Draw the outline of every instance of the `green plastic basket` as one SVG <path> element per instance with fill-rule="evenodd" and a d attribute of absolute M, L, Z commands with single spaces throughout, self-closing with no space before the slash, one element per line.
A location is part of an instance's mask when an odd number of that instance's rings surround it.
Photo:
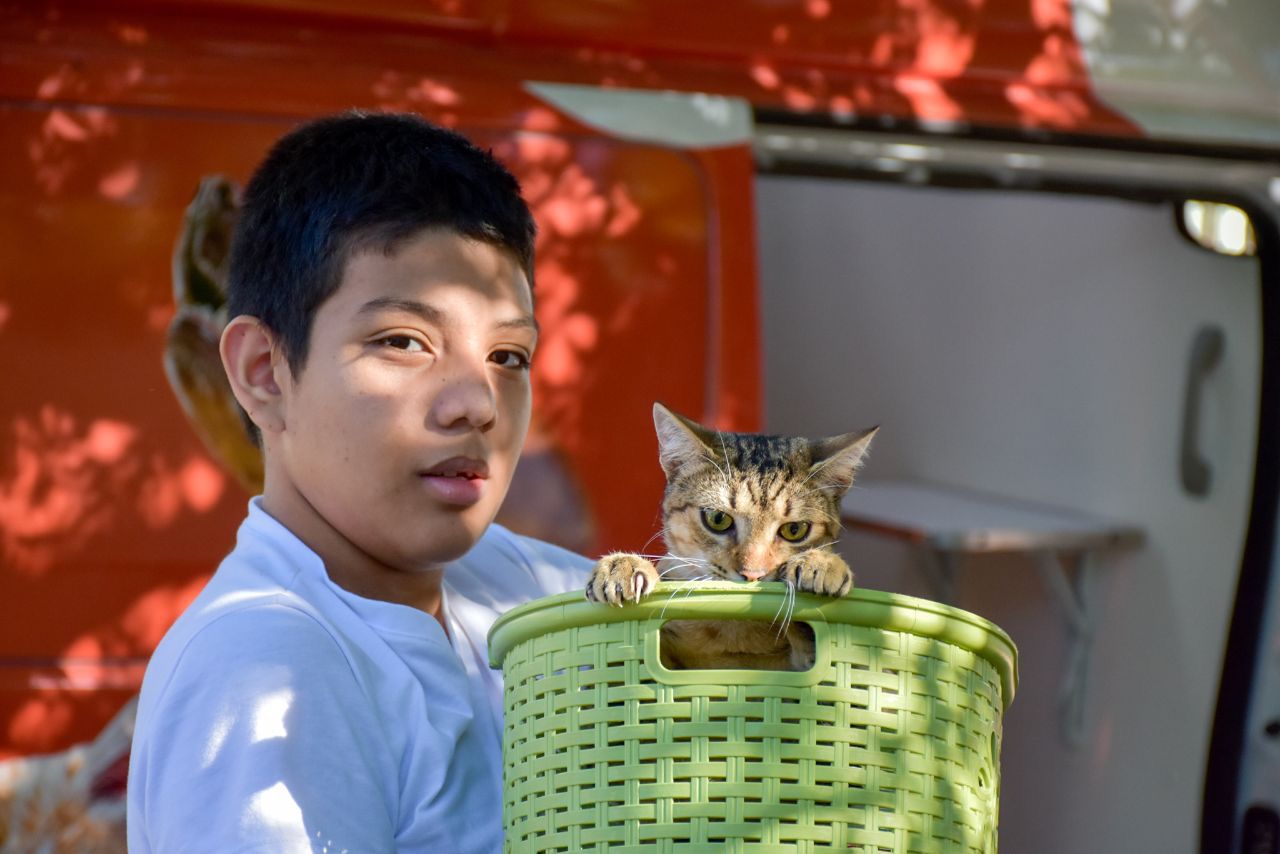
<path fill-rule="evenodd" d="M 669 619 L 774 619 L 789 592 L 784 584 L 661 584 L 645 602 L 618 608 L 591 603 L 575 592 L 542 599 L 514 609 L 496 622 L 489 637 L 491 663 L 505 675 L 504 820 L 508 852 L 802 852 L 834 848 L 880 852 L 996 852 L 1002 714 L 1017 687 L 1016 647 L 999 627 L 962 610 L 906 596 L 857 589 L 839 601 L 799 594 L 793 617 L 814 627 L 817 661 L 809 671 L 667 670 L 658 659 L 659 627 Z"/>

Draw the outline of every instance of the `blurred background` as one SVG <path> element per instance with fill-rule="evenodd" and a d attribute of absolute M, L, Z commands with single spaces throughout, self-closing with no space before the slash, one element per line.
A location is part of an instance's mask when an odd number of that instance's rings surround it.
<path fill-rule="evenodd" d="M 1278 852 L 1280 840 L 1280 613 L 1272 616 L 1280 436 L 1277 337 L 1280 333 L 1280 9 L 1270 0 L 655 0 L 205 0 L 0 3 L 0 717 L 0 849 L 18 851 L 123 851 L 123 794 L 133 701 L 150 651 L 227 552 L 261 472 L 230 405 L 217 356 L 226 254 L 240 189 L 272 142 L 303 119 L 347 109 L 410 110 L 469 134 L 514 170 L 539 223 L 537 305 L 543 335 L 534 372 L 536 421 L 501 522 L 589 554 L 642 547 L 656 534 L 662 481 L 649 412 L 654 399 L 721 429 L 824 435 L 882 425 L 863 476 L 846 502 L 843 550 L 864 586 L 950 601 L 1000 624 L 1021 649 L 1021 686 L 1005 720 L 1000 845 L 1008 852 Z"/>

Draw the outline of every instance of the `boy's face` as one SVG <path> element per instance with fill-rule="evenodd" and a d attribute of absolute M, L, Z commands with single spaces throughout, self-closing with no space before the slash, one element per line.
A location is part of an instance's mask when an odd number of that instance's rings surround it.
<path fill-rule="evenodd" d="M 340 287 L 315 313 L 305 365 L 297 377 L 279 363 L 284 429 L 270 437 L 267 494 L 292 502 L 289 512 L 315 515 L 299 522 L 356 564 L 367 557 L 386 568 L 410 571 L 436 567 L 467 552 L 492 521 L 507 491 L 528 426 L 531 400 L 529 365 L 537 339 L 529 282 L 512 253 L 443 229 L 428 229 L 400 243 L 390 256 L 378 251 L 363 251 L 349 258 Z"/>

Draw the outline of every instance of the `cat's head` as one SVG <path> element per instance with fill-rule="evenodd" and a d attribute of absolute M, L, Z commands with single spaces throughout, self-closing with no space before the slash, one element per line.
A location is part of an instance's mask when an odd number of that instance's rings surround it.
<path fill-rule="evenodd" d="M 663 501 L 664 536 L 669 554 L 689 559 L 670 561 L 668 579 L 707 576 L 724 581 L 768 580 L 792 554 L 835 542 L 840 529 L 839 502 L 850 487 L 877 428 L 818 440 L 714 431 L 655 403 L 654 417 L 660 448 L 660 461 L 668 479 Z"/>

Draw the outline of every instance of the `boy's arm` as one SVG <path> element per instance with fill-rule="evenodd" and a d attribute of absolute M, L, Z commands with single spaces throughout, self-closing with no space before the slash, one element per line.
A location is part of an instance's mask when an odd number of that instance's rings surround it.
<path fill-rule="evenodd" d="M 327 631 L 306 614 L 282 605 L 229 613 L 203 629 L 188 644 L 158 702 L 139 723 L 132 762 L 142 763 L 130 785 L 130 849 L 162 851 L 392 851 L 396 828 L 395 767 L 367 697 L 339 646 Z"/>

